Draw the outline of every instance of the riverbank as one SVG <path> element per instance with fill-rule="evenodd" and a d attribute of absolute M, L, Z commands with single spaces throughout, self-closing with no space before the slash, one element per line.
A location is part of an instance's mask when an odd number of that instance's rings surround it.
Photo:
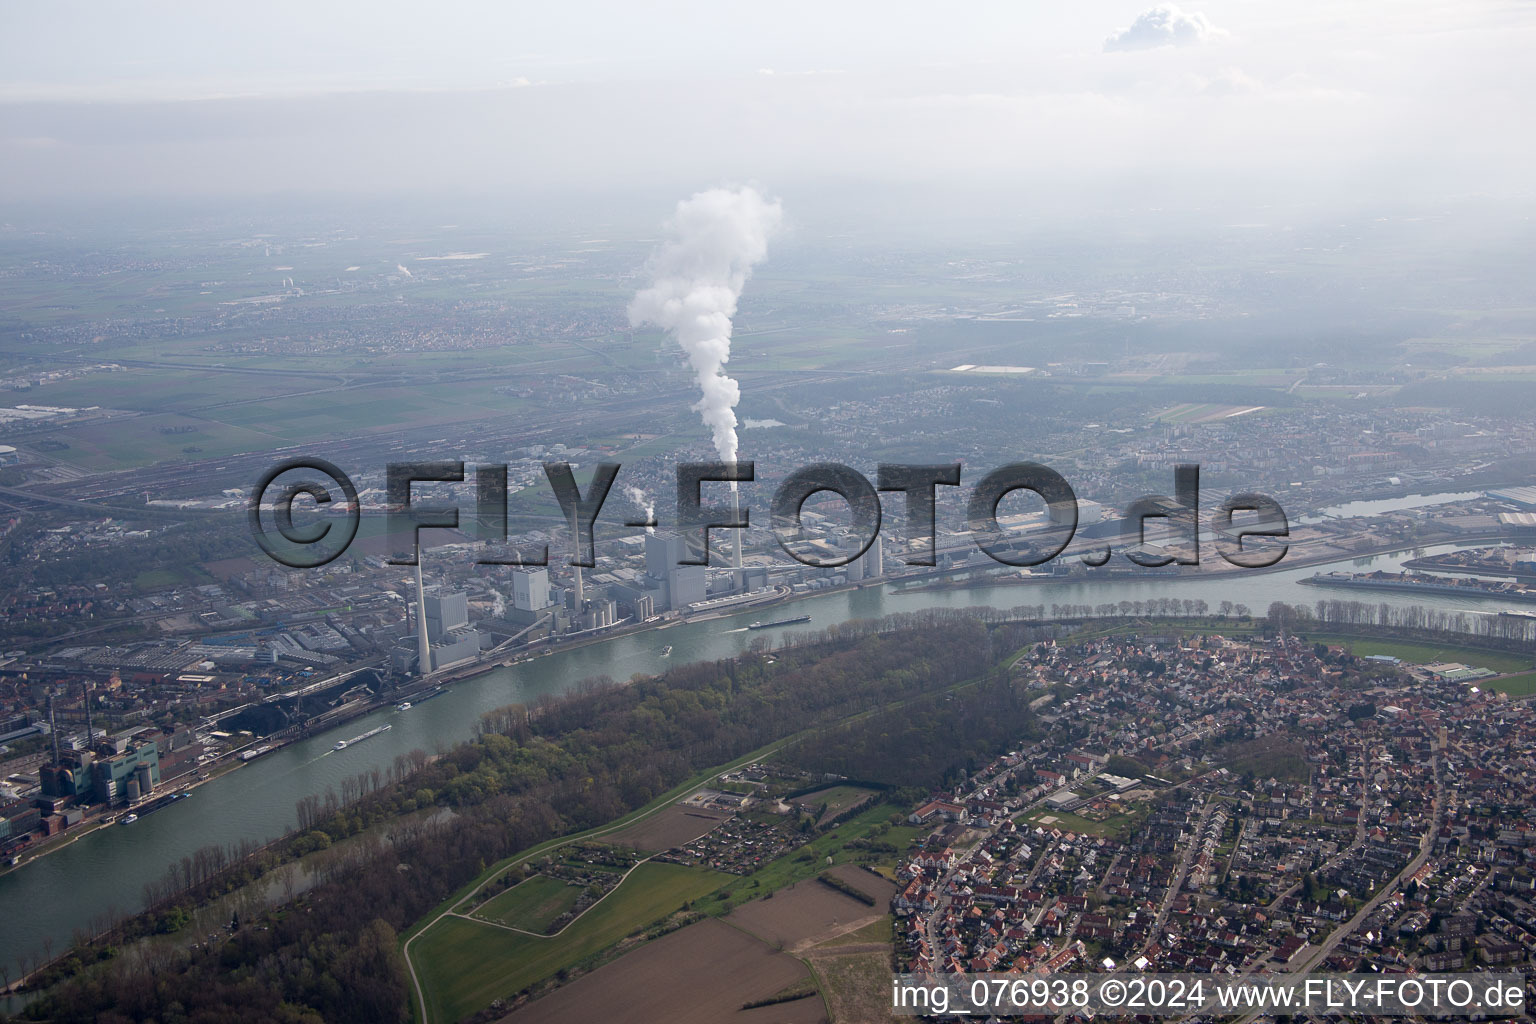
<path fill-rule="evenodd" d="M 1509 563 L 1480 560 L 1468 562 L 1460 562 L 1443 555 L 1415 559 L 1404 563 L 1404 568 L 1410 570 L 1438 572 L 1443 574 L 1531 581 L 1536 581 L 1536 571 L 1522 570 Z"/>
<path fill-rule="evenodd" d="M 49 838 L 18 855 L 14 862 L 9 861 L 0 866 L 1 878 L 30 864 L 34 861 L 67 848 L 101 829 L 117 824 L 123 815 L 136 810 L 133 806 L 105 811 L 102 814 Z M 231 763 L 223 759 L 232 756 L 232 750 L 216 761 L 179 775 L 162 780 L 160 797 L 176 791 L 191 791 L 241 766 L 240 762 Z M 144 799 L 141 804 L 150 803 L 157 796 Z"/>
<path fill-rule="evenodd" d="M 1320 574 L 1298 581 L 1304 585 L 1337 589 L 1352 589 L 1402 592 L 1427 596 L 1447 596 L 1528 604 L 1536 603 L 1536 590 L 1519 583 L 1492 582 L 1475 577 L 1465 577 L 1453 580 L 1428 575 L 1397 573 L 1346 574 L 1334 572 Z"/>

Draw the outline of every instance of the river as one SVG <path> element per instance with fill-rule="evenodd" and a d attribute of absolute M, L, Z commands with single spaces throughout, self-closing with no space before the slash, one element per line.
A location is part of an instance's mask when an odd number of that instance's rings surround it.
<path fill-rule="evenodd" d="M 1327 569 L 1394 569 L 1416 555 L 1454 549 L 1455 545 L 1440 546 L 1265 574 L 1231 574 L 1208 580 L 1126 580 L 1093 585 L 1058 583 L 1036 586 L 998 586 L 904 594 L 887 587 L 842 591 L 731 617 L 636 633 L 534 659 L 458 683 L 444 695 L 402 712 L 385 708 L 326 734 L 297 742 L 197 788 L 192 795 L 128 826 L 105 827 L 0 877 L 0 962 L 17 978 L 20 958 L 37 956 L 48 939 L 56 952 L 109 907 L 124 913 L 139 909 L 145 883 L 162 877 L 167 866 L 204 845 L 271 839 L 296 825 L 295 803 L 303 796 L 341 788 L 341 780 L 374 767 L 387 768 L 396 756 L 418 748 L 431 752 L 470 737 L 483 711 L 564 691 L 580 680 L 601 675 L 624 681 L 636 674 L 659 672 L 672 665 L 732 656 L 743 651 L 754 637 L 778 638 L 791 631 L 817 629 L 850 620 L 932 608 L 1008 607 L 1061 603 L 1090 604 L 1169 597 L 1204 599 L 1213 611 L 1223 600 L 1243 604 L 1259 615 L 1275 600 L 1310 606 L 1321 597 L 1468 611 L 1497 611 L 1498 606 L 1485 600 L 1333 591 L 1299 586 L 1297 580 Z M 748 632 L 747 622 L 809 613 L 809 624 Z M 335 741 L 387 723 L 392 729 L 344 751 L 332 752 Z M 670 658 L 659 652 L 670 644 Z"/>

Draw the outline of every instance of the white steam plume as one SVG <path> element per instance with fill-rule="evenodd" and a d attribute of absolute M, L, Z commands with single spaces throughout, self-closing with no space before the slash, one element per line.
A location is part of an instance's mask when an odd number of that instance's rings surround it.
<path fill-rule="evenodd" d="M 782 223 L 782 209 L 778 200 L 768 200 L 753 187 L 705 190 L 679 203 L 667 227 L 670 237 L 654 252 L 648 265 L 654 284 L 638 292 L 627 309 L 631 325 L 653 324 L 669 332 L 687 354 L 702 393 L 694 407 L 711 430 L 715 447 L 722 461 L 736 461 L 738 445 L 735 411 L 741 393 L 737 382 L 722 371 L 729 359 L 732 325 L 738 299 L 753 266 L 766 257 L 768 239 Z"/>
<path fill-rule="evenodd" d="M 624 485 L 625 493 L 633 502 L 644 510 L 647 520 L 654 520 L 654 503 L 642 489 L 633 485 Z M 655 533 L 655 526 L 646 526 L 647 533 Z"/>

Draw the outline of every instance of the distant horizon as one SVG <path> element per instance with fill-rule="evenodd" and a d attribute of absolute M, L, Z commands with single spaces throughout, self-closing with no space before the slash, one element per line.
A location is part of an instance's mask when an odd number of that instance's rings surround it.
<path fill-rule="evenodd" d="M 1536 82 L 1536 9 L 1503 3 L 1301 4 L 1280 10 L 1223 0 L 1178 5 L 1116 0 L 1092 7 L 1035 10 L 988 3 L 940 17 L 919 5 L 778 6 L 772 13 L 682 4 L 657 13 L 586 5 L 543 11 L 462 2 L 427 11 L 401 4 L 276 5 L 214 12 L 188 3 L 9 7 L 0 20 L 0 192 L 16 202 L 53 197 L 243 195 L 266 192 L 455 195 L 655 190 L 686 194 L 711 185 L 758 182 L 775 192 L 801 182 L 958 192 L 1042 212 L 1199 201 L 1293 201 L 1332 211 L 1390 199 L 1420 203 L 1469 194 L 1528 198 L 1536 140 L 1523 128 Z"/>

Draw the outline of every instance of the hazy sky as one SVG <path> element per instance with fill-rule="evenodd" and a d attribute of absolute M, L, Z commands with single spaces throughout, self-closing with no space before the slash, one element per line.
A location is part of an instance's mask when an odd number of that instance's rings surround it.
<path fill-rule="evenodd" d="M 1176 6 L 1131 2 L 924 2 L 628 3 L 276 2 L 246 5 L 124 2 L 9 3 L 0 8 L 0 199 L 289 192 L 512 194 L 521 188 L 689 190 L 724 181 L 755 181 L 780 194 L 819 184 L 913 186 L 1034 202 L 1177 201 L 1192 195 L 1310 195 L 1326 201 L 1530 194 L 1536 73 L 1536 3 L 1469 0 L 1189 0 Z"/>

